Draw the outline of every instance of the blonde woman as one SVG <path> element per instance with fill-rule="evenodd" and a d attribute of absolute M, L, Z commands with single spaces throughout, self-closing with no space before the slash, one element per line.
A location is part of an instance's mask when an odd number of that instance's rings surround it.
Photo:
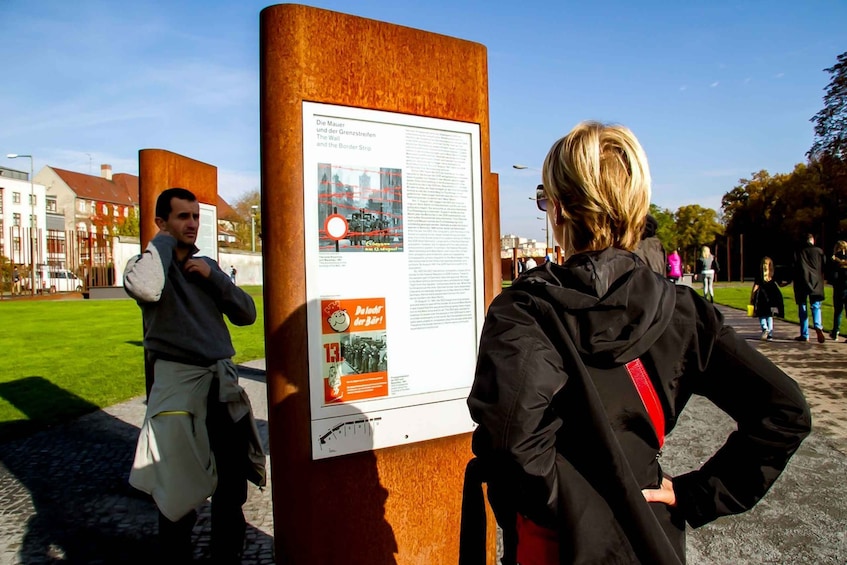
<path fill-rule="evenodd" d="M 766 256 L 761 260 L 759 272 L 756 277 L 751 293 L 750 304 L 754 305 L 754 314 L 758 317 L 762 331 L 761 340 L 773 341 L 773 316 L 784 317 L 784 303 L 778 283 L 774 279 L 774 265 L 772 259 Z"/>
<path fill-rule="evenodd" d="M 720 270 L 716 258 L 712 255 L 709 247 L 704 245 L 701 250 L 701 255 L 698 260 L 696 270 L 703 283 L 703 288 L 704 298 L 714 303 L 714 291 L 713 287 L 715 275 Z"/>
<path fill-rule="evenodd" d="M 644 151 L 635 136 L 624 126 L 585 122 L 554 143 L 543 164 L 543 190 L 536 204 L 547 213 L 557 242 L 566 252 L 564 265 L 549 262 L 523 275 L 491 303 L 483 328 L 474 383 L 467 404 L 477 425 L 472 444 L 477 458 L 467 466 L 462 553 L 470 554 L 485 537 L 471 534 L 473 524 L 486 524 L 478 481 L 488 481 L 488 496 L 504 535 L 504 563 L 531 565 L 583 563 L 625 563 L 678 564 L 685 561 L 685 520 L 695 528 L 724 515 L 746 511 L 768 490 L 810 429 L 810 411 L 797 384 L 723 323 L 722 315 L 693 290 L 656 274 L 633 253 L 640 239 L 650 200 L 650 174 Z M 659 455 L 666 431 L 671 430 L 692 393 L 706 396 L 741 424 L 704 466 L 674 477 L 664 476 Z"/>

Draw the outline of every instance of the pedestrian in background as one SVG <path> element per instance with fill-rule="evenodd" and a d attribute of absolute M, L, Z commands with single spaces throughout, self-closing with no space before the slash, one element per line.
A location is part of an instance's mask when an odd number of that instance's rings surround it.
<path fill-rule="evenodd" d="M 714 304 L 714 282 L 715 276 L 719 271 L 717 259 L 712 255 L 709 247 L 704 245 L 701 250 L 701 255 L 697 262 L 696 272 L 702 280 L 704 297 Z"/>
<path fill-rule="evenodd" d="M 485 507 L 481 502 L 481 479 L 488 483 L 488 497 L 504 538 L 503 563 L 530 565 L 597 563 L 677 565 L 685 561 L 685 522 L 696 528 L 723 516 L 748 510 L 768 491 L 811 428 L 810 410 L 797 384 L 726 324 L 720 312 L 688 286 L 676 285 L 657 275 L 631 252 L 639 243 L 650 200 L 650 174 L 645 154 L 634 134 L 622 126 L 583 122 L 552 146 L 542 167 L 545 196 L 535 202 L 547 214 L 556 241 L 566 253 L 564 265 L 550 264 L 525 274 L 491 302 L 481 335 L 475 379 L 467 401 L 472 419 L 479 424 L 471 442 L 476 458 L 468 465 L 463 506 L 461 555 L 479 555 L 478 544 L 485 544 Z M 671 477 L 663 473 L 660 456 L 665 435 L 673 428 L 692 393 L 708 398 L 738 422 L 723 444 L 701 467 Z"/>
<path fill-rule="evenodd" d="M 674 249 L 668 257 L 668 277 L 672 282 L 677 283 L 682 276 L 682 261 L 677 249 Z"/>
<path fill-rule="evenodd" d="M 766 256 L 762 260 L 751 291 L 750 303 L 754 308 L 754 314 L 758 317 L 762 331 L 761 340 L 773 341 L 773 316 L 784 317 L 784 303 L 778 283 L 774 279 L 774 265 L 772 259 Z"/>
<path fill-rule="evenodd" d="M 642 238 L 634 252 L 638 256 L 655 272 L 660 275 L 665 276 L 667 272 L 667 262 L 666 253 L 660 240 L 656 235 L 658 227 L 658 222 L 652 215 L 648 214 L 646 218 L 644 230 L 642 234 Z"/>
<path fill-rule="evenodd" d="M 833 303 L 834 307 L 833 316 L 833 324 L 830 336 L 833 340 L 837 340 L 840 332 L 840 326 L 843 312 L 847 303 L 847 243 L 843 240 L 838 240 L 835 245 L 830 261 L 832 266 L 831 269 L 831 283 L 833 290 Z"/>
<path fill-rule="evenodd" d="M 13 285 L 12 290 L 12 295 L 22 295 L 21 286 L 21 276 L 19 272 L 17 267 L 14 267 L 12 275 L 12 281 Z"/>
<path fill-rule="evenodd" d="M 825 297 L 824 290 L 824 278 L 823 271 L 826 261 L 824 253 L 819 247 L 815 246 L 814 235 L 808 234 L 802 247 L 795 253 L 794 268 L 794 287 L 795 301 L 797 305 L 800 325 L 800 335 L 795 338 L 796 341 L 809 342 L 809 314 L 808 305 L 811 309 L 814 330 L 819 343 L 826 342 L 822 324 L 821 305 Z"/>

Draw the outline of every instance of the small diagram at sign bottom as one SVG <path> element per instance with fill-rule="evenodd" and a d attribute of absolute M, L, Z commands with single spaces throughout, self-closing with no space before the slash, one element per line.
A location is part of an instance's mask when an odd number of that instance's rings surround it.
<path fill-rule="evenodd" d="M 326 445 L 335 440 L 342 440 L 359 436 L 373 436 L 373 428 L 379 425 L 381 421 L 381 417 L 364 418 L 340 423 L 330 429 L 319 438 L 321 450 L 325 446 L 330 447 Z"/>

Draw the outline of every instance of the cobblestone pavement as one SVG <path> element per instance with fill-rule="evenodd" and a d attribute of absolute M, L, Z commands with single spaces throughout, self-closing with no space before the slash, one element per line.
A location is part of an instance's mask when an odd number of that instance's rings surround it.
<path fill-rule="evenodd" d="M 115 564 L 156 563 L 159 559 L 156 539 L 157 511 L 151 497 L 129 486 L 128 479 L 136 442 L 145 411 L 143 396 L 91 414 L 70 423 L 20 439 L 0 444 L 0 564 L 44 564 L 48 563 Z M 251 484 L 244 510 L 248 525 L 243 564 L 273 564 L 273 524 L 270 481 L 262 491 Z M 251 399 L 260 432 L 267 443 L 267 405 L 263 360 L 240 366 L 241 382 Z M 195 560 L 209 560 L 210 507 L 207 503 L 200 511 L 194 531 Z"/>
<path fill-rule="evenodd" d="M 83 563 L 156 563 L 156 508 L 149 497 L 131 488 L 127 481 L 135 444 L 145 408 L 140 397 L 60 426 L 17 440 L 0 443 L 0 564 Z M 692 564 L 754 563 L 847 563 L 847 359 L 847 343 L 827 341 L 823 344 L 793 342 L 798 326 L 776 321 L 776 342 L 759 342 L 758 322 L 739 311 L 721 307 L 731 326 L 800 383 L 812 407 L 815 429 L 790 463 L 784 475 L 756 508 L 741 516 L 725 518 L 688 533 L 688 562 Z M 701 465 L 735 426 L 709 402 L 692 400 L 666 444 L 663 466 L 673 475 Z M 273 564 L 273 526 L 270 485 L 263 492 L 251 486 L 245 514 L 249 525 L 244 564 Z M 242 383 L 250 395 L 263 437 L 267 437 L 267 412 L 263 360 L 241 366 Z M 205 561 L 209 556 L 209 506 L 203 508 L 194 530 L 196 559 Z M 397 561 L 404 562 L 402 549 Z"/>

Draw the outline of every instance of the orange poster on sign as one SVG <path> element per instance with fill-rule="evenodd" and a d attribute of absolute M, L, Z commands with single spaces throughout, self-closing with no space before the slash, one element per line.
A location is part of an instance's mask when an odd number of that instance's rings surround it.
<path fill-rule="evenodd" d="M 327 300 L 321 301 L 322 315 L 322 327 L 324 399 L 325 404 L 380 398 L 388 396 L 387 342 L 384 298 L 364 298 L 360 299 Z"/>

